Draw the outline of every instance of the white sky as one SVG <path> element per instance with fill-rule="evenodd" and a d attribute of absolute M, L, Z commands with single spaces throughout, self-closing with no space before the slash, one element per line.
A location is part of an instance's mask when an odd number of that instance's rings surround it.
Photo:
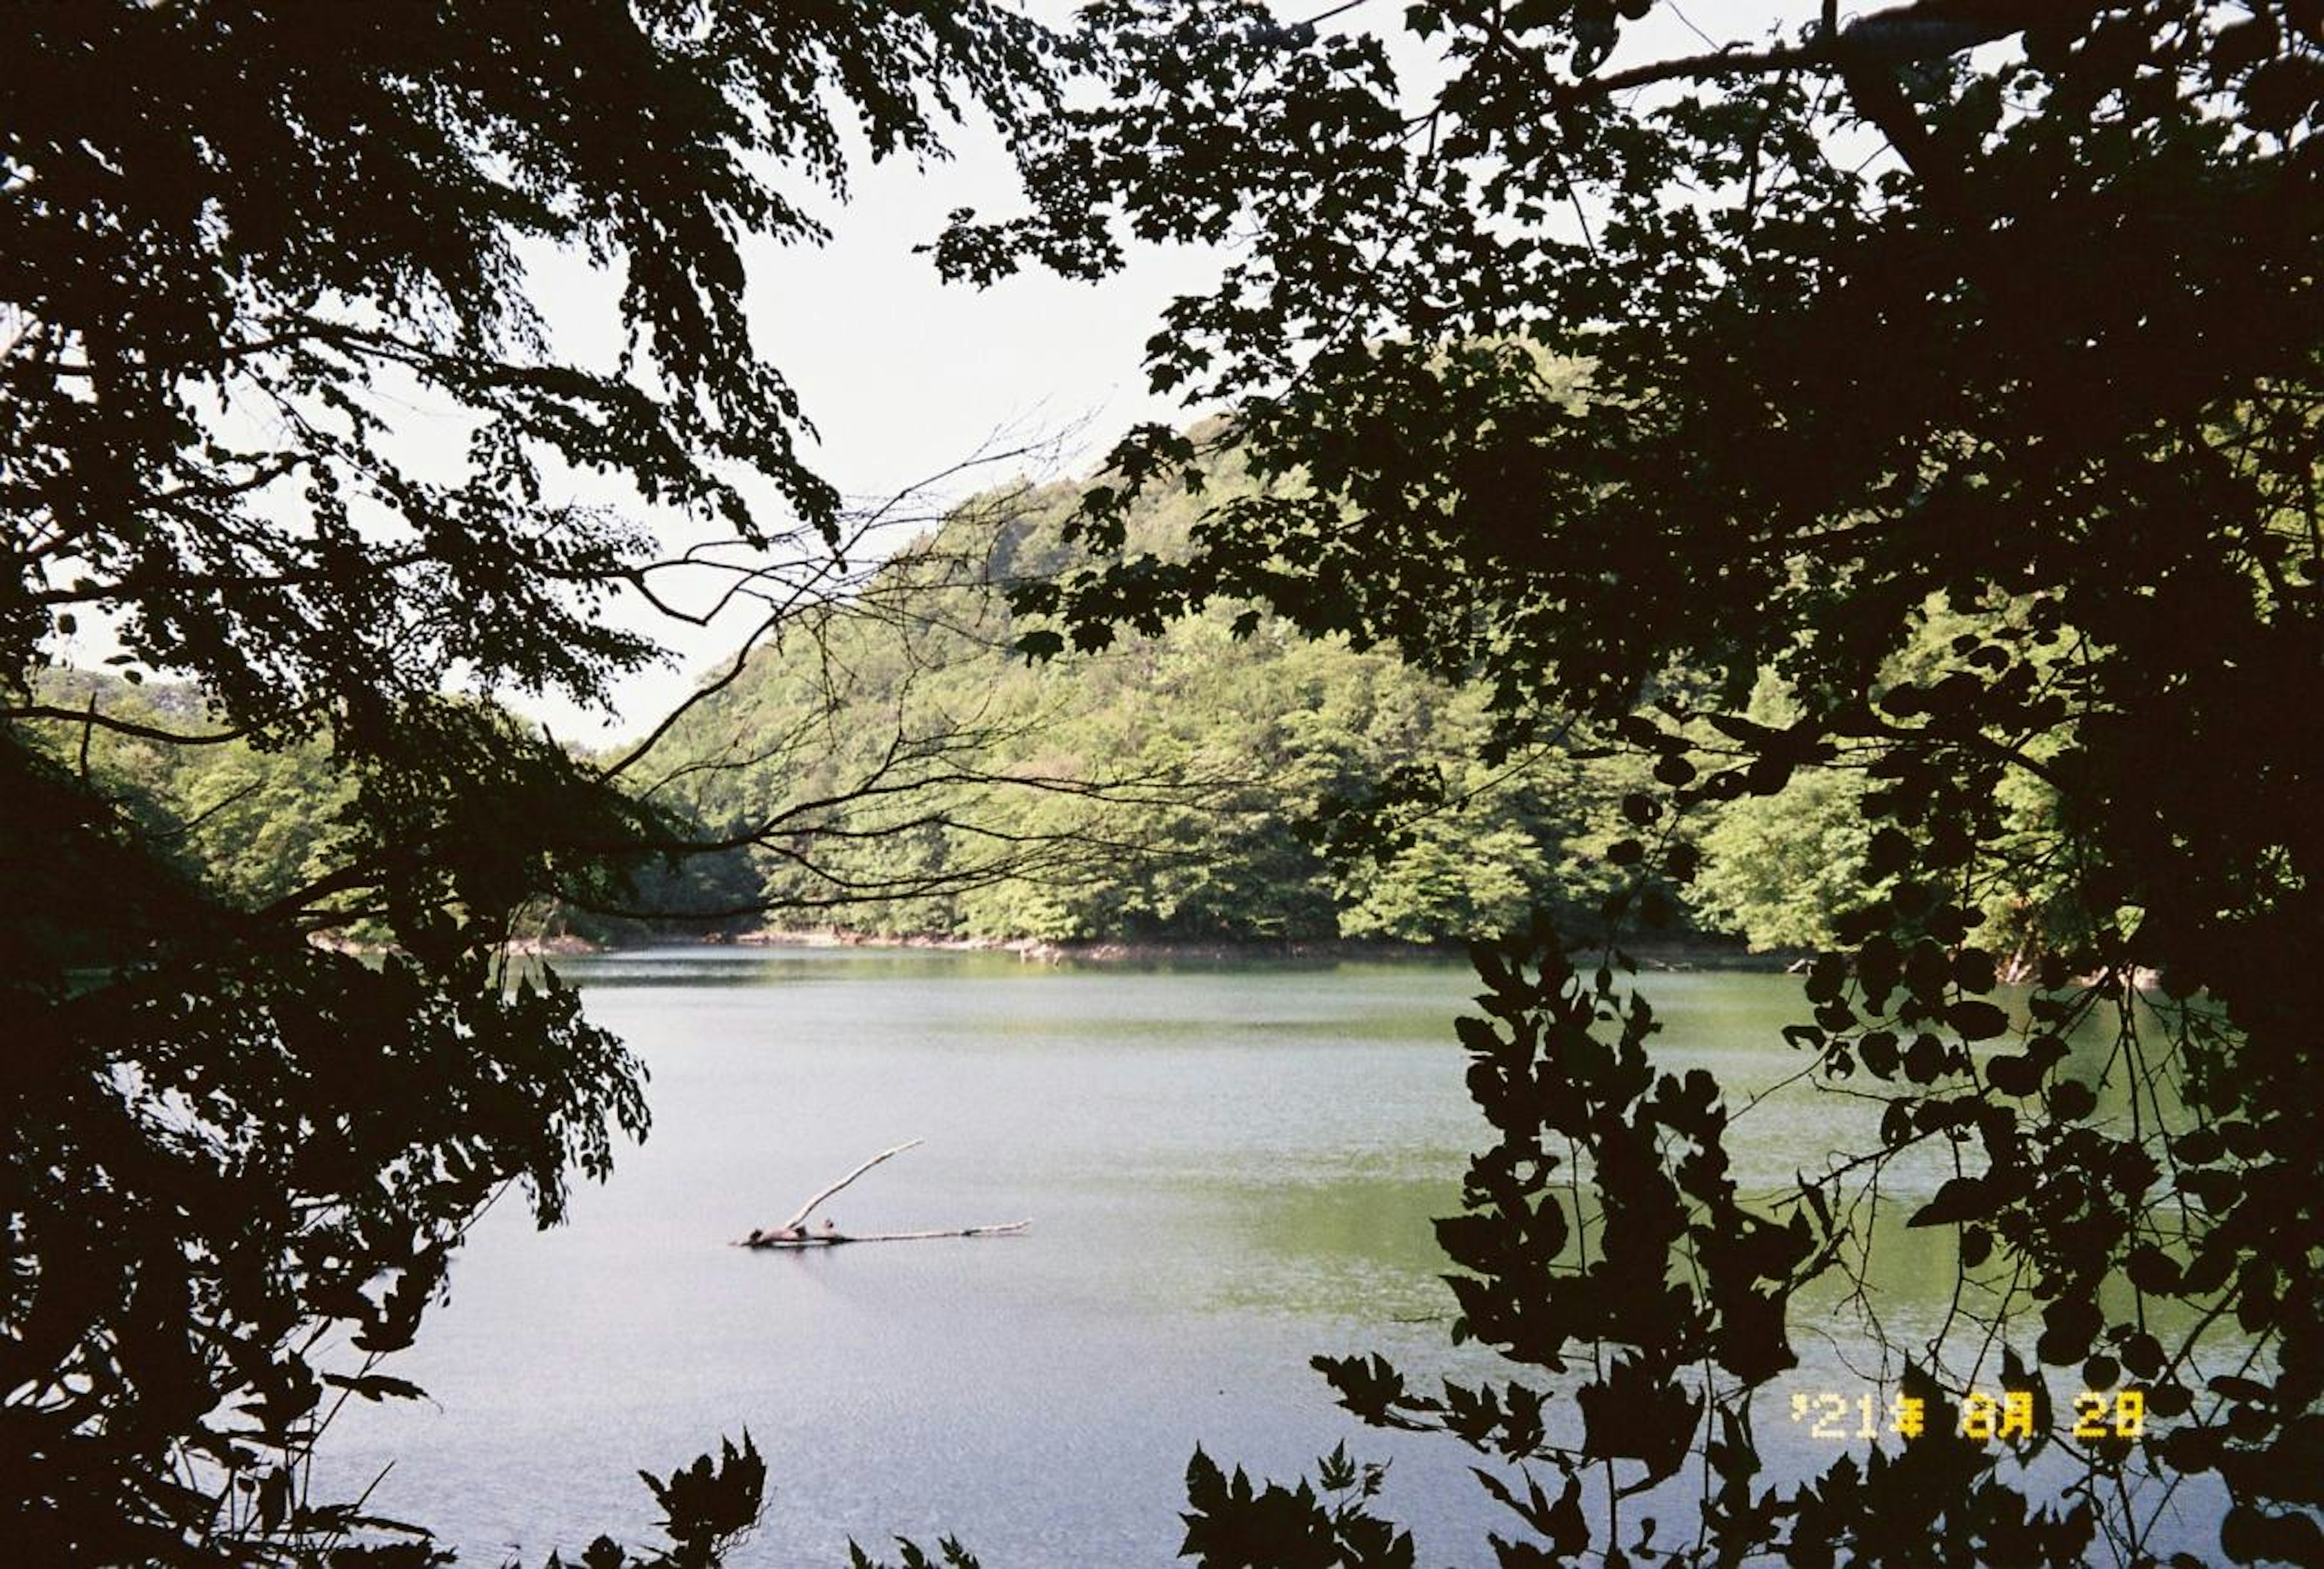
<path fill-rule="evenodd" d="M 1138 420 L 1184 419 L 1176 402 L 1149 394 L 1140 365 L 1144 343 L 1173 295 L 1202 289 L 1217 274 L 1215 257 L 1148 246 L 1121 274 L 1099 285 L 1074 283 L 1033 270 L 983 291 L 940 283 L 931 258 L 913 249 L 936 237 L 951 208 L 969 204 L 995 216 L 1013 209 L 1013 175 L 996 138 L 982 127 L 954 134 L 955 159 L 924 172 L 902 163 L 857 169 L 848 204 L 823 213 L 834 238 L 819 249 L 758 243 L 748 249 L 751 309 L 760 349 L 796 388 L 816 437 L 802 452 L 809 466 L 852 500 L 881 501 L 963 463 L 1001 436 L 1010 447 L 1063 438 L 1044 478 L 1083 473 L 1121 430 Z M 611 723 L 556 704 L 522 703 L 570 739 L 609 737 L 646 728 L 750 630 L 741 614 L 705 633 L 659 620 L 638 623 L 673 648 L 678 664 L 627 681 Z M 580 349 L 610 329 L 610 286 L 569 257 L 535 263 L 535 294 L 565 350 Z M 1020 467 L 1001 465 L 945 485 L 953 499 L 1015 476 Z M 673 544 L 710 537 L 667 517 L 658 523 Z"/>
<path fill-rule="evenodd" d="M 821 438 L 807 454 L 810 465 L 851 497 L 885 497 L 965 459 L 1001 429 L 1030 435 L 1081 429 L 1052 478 L 1080 474 L 1126 426 L 1141 420 L 1185 420 L 1190 411 L 1148 392 L 1141 365 L 1144 344 L 1173 295 L 1203 289 L 1221 264 L 1218 256 L 1146 248 L 1115 278 L 1088 286 L 1031 272 L 982 291 L 939 283 L 930 258 L 912 249 L 936 237 L 949 208 L 964 205 L 1000 217 L 1019 209 L 1010 163 L 990 130 L 970 126 L 949 137 L 956 157 L 924 173 L 902 163 L 854 170 L 850 204 L 822 212 L 835 237 L 819 250 L 758 245 L 749 254 L 752 308 L 763 354 L 791 381 Z M 654 633 L 673 647 L 675 665 L 627 681 L 612 720 L 553 705 L 525 705 L 571 740 L 603 740 L 642 730 L 687 692 L 748 630 L 741 618 L 702 633 L 659 622 Z M 1702 52 L 1706 32 L 1723 42 L 1760 40 L 1772 21 L 1792 30 L 1819 14 L 1817 0 L 1665 0 L 1626 37 L 1622 60 Z M 536 295 L 563 339 L 603 331 L 611 302 L 604 284 L 570 262 L 543 259 Z M 1361 25 L 1372 11 L 1401 38 L 1401 5 L 1378 0 L 1327 26 Z M 1325 10 L 1328 0 L 1277 6 L 1288 20 Z"/>

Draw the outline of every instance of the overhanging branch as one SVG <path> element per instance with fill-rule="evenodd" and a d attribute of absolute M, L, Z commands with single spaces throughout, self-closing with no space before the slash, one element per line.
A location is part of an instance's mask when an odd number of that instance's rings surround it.
<path fill-rule="evenodd" d="M 1757 51 L 1737 48 L 1655 62 L 1563 85 L 1567 97 L 1597 97 L 1670 81 L 1706 81 L 1735 77 L 1767 75 L 1800 69 L 1835 70 L 1893 66 L 1948 57 L 2023 32 L 2055 10 L 2054 0 L 1921 0 L 1866 14 L 1836 30 L 1837 5 L 1826 5 L 1824 28 L 1813 41 L 1798 46 Z"/>

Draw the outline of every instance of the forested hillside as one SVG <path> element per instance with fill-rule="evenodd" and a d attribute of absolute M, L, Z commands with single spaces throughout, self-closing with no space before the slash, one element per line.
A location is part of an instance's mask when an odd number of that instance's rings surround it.
<path fill-rule="evenodd" d="M 1681 822 L 1654 806 L 1654 760 L 1589 735 L 1563 735 L 1491 765 L 1487 695 L 1422 674 L 1394 648 L 1298 635 L 1276 618 L 1228 603 L 1093 647 L 1068 648 L 1039 617 L 1011 616 L 1007 590 L 1054 576 L 1072 558 L 1060 532 L 1083 490 L 1080 483 L 988 494 L 896 558 L 865 595 L 755 656 L 684 720 L 665 747 L 658 789 L 713 832 L 747 829 L 775 808 L 890 771 L 897 793 L 856 792 L 845 806 L 799 817 L 796 854 L 762 843 L 751 850 L 751 880 L 770 906 L 811 909 L 851 892 L 957 881 L 947 893 L 849 904 L 836 923 L 869 932 L 974 937 L 1440 940 L 1508 928 L 1544 908 L 1571 928 L 1592 923 L 1618 894 L 1628 931 L 1738 937 L 1759 948 L 1828 945 L 1832 917 L 1885 881 L 1865 797 L 1883 781 L 1847 769 L 1805 771 L 1776 794 L 1699 805 Z M 2021 851 L 2005 875 L 1962 892 L 1989 920 L 1988 940 L 2024 957 L 2046 946 L 2054 882 L 2047 799 L 2032 791 L 1997 804 Z M 1205 514 L 1252 489 L 1233 466 L 1214 466 L 1196 488 L 1157 487 L 1130 509 L 1128 552 L 1183 556 Z M 2006 604 L 1963 614 L 1932 599 L 1895 673 L 1902 680 L 2005 631 L 2015 612 Z M 1639 843 L 1695 845 L 1696 873 L 1683 885 L 1639 871 Z M 1757 723 L 1777 729 L 1797 717 L 1784 675 L 1767 669 L 1747 706 Z M 1651 697 L 1667 720 L 1714 704 L 1701 682 L 1674 669 Z M 988 881 L 970 869 L 988 863 L 1013 868 Z"/>
<path fill-rule="evenodd" d="M 112 724 L 54 722 L 32 734 L 124 808 L 148 847 L 175 871 L 241 906 L 261 906 L 290 891 L 325 865 L 354 785 L 330 770 L 324 750 L 314 743 L 262 749 L 239 737 L 196 746 L 171 743 L 161 732 L 198 733 L 214 727 L 197 690 L 188 684 L 131 682 L 111 673 L 65 669 L 42 673 L 39 696 L 53 708 L 99 715 Z"/>
<path fill-rule="evenodd" d="M 953 780 L 938 798 L 867 796 L 800 824 L 800 831 L 862 835 L 853 847 L 808 871 L 773 847 L 752 852 L 765 896 L 778 907 L 830 897 L 835 876 L 869 887 L 925 881 L 998 854 L 1020 870 L 937 897 L 902 898 L 847 909 L 844 924 L 866 930 L 985 937 L 1268 939 L 1343 937 L 1429 941 L 1519 921 L 1531 905 L 1594 908 L 1618 876 L 1603 860 L 1636 761 L 1591 762 L 1551 748 L 1492 769 L 1477 761 L 1488 725 L 1480 698 L 1416 673 L 1389 650 L 1299 639 L 1274 622 L 1221 610 L 1106 647 L 1032 662 L 1012 647 L 1030 629 L 1010 616 L 1001 589 L 1053 569 L 1064 557 L 1057 525 L 1077 487 L 987 495 L 899 557 L 863 599 L 755 657 L 731 687 L 704 702 L 670 739 L 661 789 L 714 830 L 749 822 L 776 803 L 873 772 L 899 743 L 918 753 L 898 778 Z M 1157 550 L 1182 544 L 1204 499 L 1178 490 L 1140 511 L 1141 537 Z"/>
<path fill-rule="evenodd" d="M 862 594 L 795 622 L 698 700 L 629 777 L 695 841 L 758 840 L 644 866 L 618 908 L 569 902 L 539 911 L 535 932 L 616 941 L 657 933 L 832 926 L 875 935 L 1047 940 L 1446 940 L 1516 926 L 1535 908 L 1587 924 L 1618 893 L 1630 931 L 1739 938 L 1760 949 L 1828 944 L 1830 914 L 1855 899 L 1877 855 L 1861 797 L 1877 783 L 1842 770 L 1805 772 L 1777 794 L 1702 807 L 1677 824 L 1647 811 L 1651 761 L 1572 736 L 1489 765 L 1485 695 L 1422 674 L 1391 648 L 1296 635 L 1276 619 L 1225 605 L 1111 644 L 1028 660 L 1046 627 L 1009 611 L 1007 589 L 1056 572 L 1069 558 L 1060 531 L 1080 486 L 1023 485 L 979 496 L 891 559 Z M 50 733 L 130 801 L 153 843 L 189 874 L 244 901 L 288 891 L 322 863 L 347 793 L 313 747 L 155 747 L 119 730 Z M 2043 946 L 2045 802 L 2007 801 L 2026 848 L 2010 879 L 1970 891 L 2011 950 Z M 1139 502 L 1133 545 L 1165 556 L 1184 549 L 1202 512 L 1249 483 L 1231 471 Z M 115 718 L 198 719 L 191 692 L 72 672 L 51 679 L 59 707 L 97 701 Z M 1630 844 L 1658 838 L 1699 845 L 1698 872 L 1685 886 L 1638 874 Z M 1983 621 L 1932 605 L 1922 638 L 1932 654 L 1978 635 Z M 1757 722 L 1779 728 L 1794 716 L 1782 678 L 1769 671 L 1748 706 Z M 1678 712 L 1702 698 L 1677 671 L 1660 699 Z"/>

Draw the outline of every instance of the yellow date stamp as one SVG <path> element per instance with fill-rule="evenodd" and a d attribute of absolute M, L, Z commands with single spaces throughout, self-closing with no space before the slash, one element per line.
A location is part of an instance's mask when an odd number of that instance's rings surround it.
<path fill-rule="evenodd" d="M 1874 1439 L 1887 1434 L 1910 1441 L 1928 1432 L 1928 1402 L 1922 1398 L 1897 1393 L 1884 1405 L 1877 1395 L 1868 1392 L 1852 1398 L 1829 1390 L 1794 1392 L 1789 1398 L 1792 1421 L 1807 1425 L 1809 1437 L 1823 1440 Z M 1971 1390 L 1959 1407 L 1958 1435 L 1977 1442 L 2031 1441 L 2036 1435 L 2037 1406 L 2031 1390 L 2006 1390 L 1996 1393 Z M 2146 1412 L 2144 1391 L 2131 1389 L 2110 1392 L 2084 1390 L 2073 1397 L 2070 1437 L 2082 1442 L 2136 1439 L 2144 1435 Z"/>

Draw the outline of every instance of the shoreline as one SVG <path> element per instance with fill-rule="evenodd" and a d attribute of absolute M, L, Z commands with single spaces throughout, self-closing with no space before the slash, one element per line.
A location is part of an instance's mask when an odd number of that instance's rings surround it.
<path fill-rule="evenodd" d="M 1167 938 L 1056 940 L 959 937 L 938 934 L 876 934 L 846 928 L 765 928 L 738 934 L 650 939 L 639 942 L 594 943 L 570 935 L 512 944 L 513 952 L 554 955 L 597 955 L 660 945 L 816 949 L 856 947 L 1014 955 L 1028 964 L 1118 965 L 1268 962 L 1321 963 L 1392 963 L 1463 959 L 1467 943 L 1458 940 L 1425 943 L 1378 938 L 1229 939 Z M 1633 943 L 1623 949 L 1640 972 L 1717 971 L 1780 973 L 1795 964 L 1802 955 L 1787 951 L 1754 953 L 1738 944 L 1700 938 Z"/>

